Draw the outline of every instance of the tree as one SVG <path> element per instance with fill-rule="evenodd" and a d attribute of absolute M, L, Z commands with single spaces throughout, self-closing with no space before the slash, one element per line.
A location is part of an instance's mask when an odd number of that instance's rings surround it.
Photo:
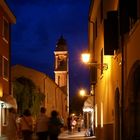
<path fill-rule="evenodd" d="M 18 113 L 21 114 L 22 114 L 25 109 L 29 108 L 34 116 L 36 116 L 39 112 L 41 103 L 43 102 L 45 98 L 45 94 L 41 93 L 40 90 L 38 90 L 36 86 L 33 82 L 33 81 L 27 78 L 23 77 L 20 77 L 16 79 L 13 83 L 13 94 L 16 99 L 18 108 Z"/>

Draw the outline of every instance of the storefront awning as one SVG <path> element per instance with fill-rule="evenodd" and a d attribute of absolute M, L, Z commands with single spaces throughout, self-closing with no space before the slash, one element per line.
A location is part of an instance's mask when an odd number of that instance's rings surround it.
<path fill-rule="evenodd" d="M 84 103 L 84 107 L 93 107 L 94 103 L 93 100 L 93 96 L 89 96 L 85 102 Z"/>
<path fill-rule="evenodd" d="M 12 107 L 16 109 L 17 109 L 17 104 L 16 100 L 13 96 L 9 95 L 5 96 L 4 96 L 0 98 L 0 103 L 3 104 L 3 107 L 8 108 Z"/>

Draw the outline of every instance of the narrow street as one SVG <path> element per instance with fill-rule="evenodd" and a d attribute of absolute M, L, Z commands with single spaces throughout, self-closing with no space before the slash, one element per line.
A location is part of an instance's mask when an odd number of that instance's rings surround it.
<path fill-rule="evenodd" d="M 85 131 L 77 132 L 77 131 L 70 134 L 70 133 L 67 132 L 69 131 L 64 131 L 64 132 L 60 134 L 59 139 L 60 140 L 73 140 L 71 139 L 76 140 L 94 140 L 97 138 L 94 136 L 86 137 L 85 135 Z"/>

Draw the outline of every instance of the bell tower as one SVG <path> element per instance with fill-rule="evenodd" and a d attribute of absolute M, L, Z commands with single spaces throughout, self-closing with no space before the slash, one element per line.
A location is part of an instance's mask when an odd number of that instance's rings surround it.
<path fill-rule="evenodd" d="M 62 35 L 58 40 L 57 44 L 56 42 L 56 47 L 54 52 L 55 58 L 55 70 L 54 68 L 55 79 L 56 85 L 57 83 L 59 87 L 66 93 L 67 97 L 67 111 L 69 114 L 69 68 L 68 61 L 69 63 L 68 54 L 67 45 L 66 41 L 63 37 Z"/>

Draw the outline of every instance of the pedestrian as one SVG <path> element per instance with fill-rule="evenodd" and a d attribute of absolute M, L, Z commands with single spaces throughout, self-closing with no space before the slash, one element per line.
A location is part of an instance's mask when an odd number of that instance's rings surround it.
<path fill-rule="evenodd" d="M 41 107 L 39 116 L 37 118 L 36 122 L 36 126 L 35 130 L 36 128 L 36 133 L 38 137 L 38 140 L 47 140 L 48 136 L 48 118 L 46 114 L 46 109 L 43 107 Z"/>
<path fill-rule="evenodd" d="M 23 113 L 23 114 L 20 121 L 20 125 L 22 133 L 23 140 L 31 140 L 32 139 L 31 136 L 32 138 L 33 128 L 33 119 L 31 113 L 29 109 L 26 109 Z"/>
<path fill-rule="evenodd" d="M 16 109 L 15 109 L 11 107 L 12 108 L 9 108 L 8 122 L 7 129 L 6 128 L 7 132 L 7 136 L 8 140 L 17 140 L 17 129 L 16 118 L 17 114 L 16 113 Z"/>
<path fill-rule="evenodd" d="M 81 130 L 81 119 L 79 117 L 77 120 L 77 129 L 79 133 Z"/>
<path fill-rule="evenodd" d="M 49 121 L 48 125 L 49 123 L 48 128 L 49 136 L 50 140 L 58 140 L 58 135 L 59 135 L 61 131 L 61 127 L 64 125 L 61 123 L 61 121 L 58 116 L 58 112 L 54 110 L 51 112 L 51 116 L 49 120 Z"/>
<path fill-rule="evenodd" d="M 72 117 L 70 115 L 67 119 L 67 121 L 68 133 L 71 133 L 72 129 L 71 127 L 73 127 L 71 125 L 72 121 Z"/>

